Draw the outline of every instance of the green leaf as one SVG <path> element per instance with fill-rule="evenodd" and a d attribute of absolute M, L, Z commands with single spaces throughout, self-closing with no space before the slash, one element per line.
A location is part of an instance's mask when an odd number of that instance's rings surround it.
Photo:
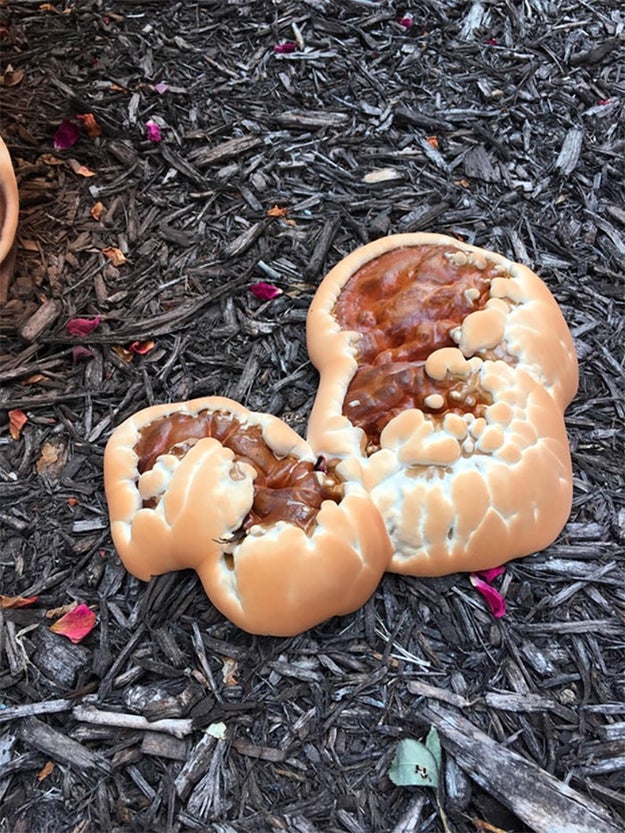
<path fill-rule="evenodd" d="M 437 789 L 439 778 L 439 768 L 440 764 L 430 750 L 421 742 L 410 739 L 405 739 L 399 742 L 393 761 L 389 770 L 389 777 L 394 784 L 401 786 L 426 786 Z"/>
<path fill-rule="evenodd" d="M 429 750 L 436 763 L 437 774 L 440 770 L 442 761 L 442 754 L 439 736 L 436 728 L 432 726 L 426 738 L 425 743 L 426 748 Z"/>

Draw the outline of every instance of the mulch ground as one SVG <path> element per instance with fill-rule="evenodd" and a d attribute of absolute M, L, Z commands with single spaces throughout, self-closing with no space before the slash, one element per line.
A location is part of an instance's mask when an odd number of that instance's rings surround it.
<path fill-rule="evenodd" d="M 450 831 L 622 831 L 625 748 L 624 270 L 625 266 L 624 18 L 620 1 L 585 3 L 396 2 L 310 0 L 72 1 L 4 0 L 0 3 L 2 54 L 2 131 L 15 163 L 22 205 L 14 268 L 0 269 L 2 316 L 0 460 L 1 594 L 37 598 L 27 607 L 0 609 L 0 830 L 12 833 L 115 831 L 280 831 L 343 833 L 442 831 L 445 827 L 432 789 L 394 786 L 387 774 L 399 739 L 422 739 L 434 725 L 445 749 L 439 796 Z M 580 392 L 566 415 L 576 476 L 571 520 L 554 546 L 506 567 L 502 585 L 507 615 L 495 620 L 464 574 L 429 581 L 386 576 L 372 599 L 358 612 L 290 639 L 251 637 L 212 609 L 193 573 L 166 575 L 146 585 L 126 574 L 111 543 L 102 484 L 102 451 L 113 426 L 144 405 L 220 393 L 274 414 L 303 432 L 317 380 L 305 349 L 305 315 L 315 289 L 328 268 L 359 245 L 388 232 L 441 231 L 527 263 L 547 281 L 571 326 L 580 358 Z M 97 626 L 77 645 L 48 629 L 60 610 L 78 601 L 97 612 Z M 103 133 L 57 151 L 52 140 L 62 121 L 93 113 Z M 69 319 L 101 316 L 101 324 L 85 337 L 68 335 Z M 259 279 L 281 287 L 282 296 L 265 303 L 248 290 Z M 9 432 L 8 410 L 22 410 L 28 419 L 17 440 Z M 145 124 L 156 122 L 163 141 L 149 141 Z"/>

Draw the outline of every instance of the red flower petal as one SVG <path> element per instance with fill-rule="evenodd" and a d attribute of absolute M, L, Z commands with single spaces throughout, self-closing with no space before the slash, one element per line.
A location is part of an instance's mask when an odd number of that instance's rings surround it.
<path fill-rule="evenodd" d="M 50 626 L 50 630 L 54 632 L 65 636 L 70 639 L 73 643 L 77 643 L 90 633 L 96 623 L 96 615 L 86 604 L 80 604 L 63 616 L 52 625 Z"/>
<path fill-rule="evenodd" d="M 293 53 L 297 48 L 297 44 L 294 42 L 287 41 L 274 45 L 273 49 L 276 54 L 286 54 Z"/>
<path fill-rule="evenodd" d="M 250 285 L 249 290 L 258 298 L 265 301 L 272 300 L 282 294 L 282 290 L 278 287 L 261 281 Z"/>
<path fill-rule="evenodd" d="M 154 143 L 158 143 L 162 141 L 162 136 L 160 128 L 158 124 L 152 120 L 148 120 L 145 125 L 147 133 L 148 140 Z"/>
<path fill-rule="evenodd" d="M 135 341 L 131 343 L 128 347 L 129 351 L 133 352 L 139 355 L 145 355 L 151 351 L 155 346 L 155 342 L 150 340 L 145 341 Z"/>
<path fill-rule="evenodd" d="M 69 120 L 64 120 L 57 130 L 54 136 L 54 146 L 56 150 L 63 150 L 72 147 L 77 141 L 80 135 L 80 128 L 73 122 Z"/>
<path fill-rule="evenodd" d="M 470 574 L 470 581 L 475 588 L 485 599 L 489 607 L 491 612 L 495 618 L 499 618 L 503 617 L 506 611 L 506 604 L 502 595 L 494 588 L 478 577 L 475 573 Z"/>
<path fill-rule="evenodd" d="M 94 356 L 93 352 L 89 349 L 83 346 L 78 345 L 72 348 L 72 356 L 73 364 L 75 365 L 82 362 L 90 361 Z"/>
<path fill-rule="evenodd" d="M 492 37 L 490 37 L 484 42 L 488 45 L 493 46 L 497 46 L 498 42 L 496 38 Z"/>
<path fill-rule="evenodd" d="M 94 319 L 76 318 L 69 320 L 65 326 L 67 331 L 70 335 L 83 336 L 87 335 L 99 325 L 102 320 L 100 316 L 96 316 Z"/>
<path fill-rule="evenodd" d="M 398 24 L 402 26 L 407 29 L 413 25 L 413 14 L 407 13 L 397 20 Z"/>
<path fill-rule="evenodd" d="M 506 570 L 504 566 L 499 567 L 493 568 L 487 570 L 483 570 L 475 571 L 473 575 L 476 575 L 485 581 L 490 584 L 500 575 Z"/>

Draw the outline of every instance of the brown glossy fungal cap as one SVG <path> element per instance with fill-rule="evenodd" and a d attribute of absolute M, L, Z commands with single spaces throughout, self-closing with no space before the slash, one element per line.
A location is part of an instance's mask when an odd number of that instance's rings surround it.
<path fill-rule="evenodd" d="M 307 325 L 308 351 L 321 376 L 309 423 L 308 439 L 313 448 L 333 460 L 342 476 L 364 484 L 382 513 L 395 550 L 390 570 L 421 576 L 487 568 L 543 548 L 556 538 L 570 513 L 572 469 L 562 412 L 577 389 L 577 365 L 573 342 L 557 303 L 543 282 L 527 268 L 492 253 L 437 234 L 409 234 L 380 239 L 349 254 L 323 280 L 311 304 Z M 448 298 L 455 285 L 462 296 L 455 305 Z M 425 292 L 413 286 L 413 277 L 432 288 Z M 431 339 L 430 353 L 419 343 L 420 337 Z M 416 315 L 410 319 L 411 299 L 416 299 Z M 449 264 L 449 280 L 445 280 L 445 261 Z M 397 340 L 388 336 L 397 329 Z"/>
<path fill-rule="evenodd" d="M 311 471 L 316 457 L 306 442 L 281 420 L 267 414 L 254 414 L 234 401 L 220 397 L 205 398 L 144 409 L 125 421 L 113 433 L 106 447 L 104 463 L 105 486 L 114 543 L 127 570 L 143 580 L 174 569 L 191 568 L 196 569 L 213 604 L 242 628 L 259 634 L 282 635 L 296 634 L 330 617 L 356 609 L 371 595 L 390 559 L 391 545 L 382 520 L 370 499 L 358 484 L 345 484 L 337 501 L 322 498 L 315 523 L 307 531 L 291 521 L 256 523 L 246 530 L 244 525 L 254 505 L 258 469 L 250 461 L 253 456 L 267 458 L 268 448 L 276 461 L 294 458 Z M 208 411 L 230 420 L 232 430 L 246 448 L 246 455 L 236 454 L 237 443 L 192 433 L 188 443 L 180 434 L 181 417 L 200 420 Z M 159 420 L 175 420 L 177 425 L 172 447 L 159 447 L 156 458 L 151 450 Z"/>
<path fill-rule="evenodd" d="M 0 263 L 2 263 L 12 248 L 17 229 L 19 209 L 19 198 L 17 185 L 12 162 L 4 141 L 0 137 Z"/>

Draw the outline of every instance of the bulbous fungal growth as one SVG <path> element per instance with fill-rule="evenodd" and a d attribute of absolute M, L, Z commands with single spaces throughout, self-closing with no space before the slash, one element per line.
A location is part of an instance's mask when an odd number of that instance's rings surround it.
<path fill-rule="evenodd" d="M 252 413 L 234 401 L 219 397 L 207 397 L 189 402 L 149 407 L 126 420 L 112 433 L 104 456 L 105 485 L 114 543 L 128 571 L 142 579 L 187 566 L 196 570 L 213 604 L 241 628 L 260 634 L 285 635 L 297 633 L 334 615 L 347 613 L 359 607 L 372 593 L 390 558 L 391 548 L 381 517 L 363 488 L 357 483 L 347 483 L 333 470 L 322 471 L 308 444 L 282 421 L 270 415 Z"/>
<path fill-rule="evenodd" d="M 530 270 L 503 257 L 441 235 L 417 234 L 386 237 L 352 252 L 325 277 L 312 302 L 307 323 L 308 351 L 321 376 L 309 424 L 308 441 L 346 477 L 364 484 L 383 515 L 395 549 L 390 570 L 428 576 L 491 567 L 545 547 L 558 535 L 570 512 L 572 475 L 563 412 L 577 388 L 577 365 L 572 339 L 556 302 L 544 283 Z"/>

